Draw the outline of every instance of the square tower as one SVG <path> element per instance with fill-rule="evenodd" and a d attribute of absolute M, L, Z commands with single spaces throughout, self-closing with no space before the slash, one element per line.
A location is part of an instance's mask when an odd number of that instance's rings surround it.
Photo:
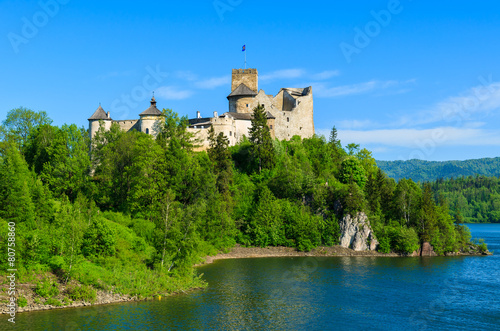
<path fill-rule="evenodd" d="M 258 73 L 257 69 L 232 69 L 232 80 L 231 91 L 235 91 L 234 90 L 243 83 L 249 88 L 256 93 L 258 93 Z"/>

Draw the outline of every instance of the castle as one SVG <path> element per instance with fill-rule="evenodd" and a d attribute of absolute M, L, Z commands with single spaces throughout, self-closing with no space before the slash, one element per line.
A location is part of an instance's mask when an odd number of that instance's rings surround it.
<path fill-rule="evenodd" d="M 313 100 L 312 87 L 300 88 L 281 88 L 276 96 L 268 95 L 262 90 L 258 91 L 258 73 L 256 69 L 232 69 L 231 93 L 227 97 L 229 104 L 229 111 L 218 116 L 218 112 L 214 112 L 212 117 L 202 117 L 198 110 L 196 118 L 189 119 L 189 126 L 187 130 L 194 133 L 196 138 L 200 141 L 200 150 L 208 149 L 208 131 L 212 126 L 216 134 L 223 133 L 229 140 L 230 145 L 234 145 L 240 141 L 243 136 L 249 136 L 253 109 L 259 105 L 264 106 L 267 114 L 268 124 L 272 137 L 281 140 L 289 139 L 295 135 L 305 138 L 314 136 L 313 107 Z M 117 123 L 121 129 L 126 131 L 135 130 L 149 134 L 155 135 L 155 122 L 163 120 L 162 113 L 156 106 L 156 101 L 153 97 L 149 108 L 139 114 L 140 119 L 130 120 L 112 120 L 109 112 L 106 113 L 100 105 L 89 119 L 89 134 L 92 139 L 101 125 L 108 131 L 113 123 Z"/>

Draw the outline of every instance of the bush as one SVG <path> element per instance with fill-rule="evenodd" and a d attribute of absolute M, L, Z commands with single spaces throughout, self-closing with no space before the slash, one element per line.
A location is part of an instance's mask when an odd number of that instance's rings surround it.
<path fill-rule="evenodd" d="M 409 254 L 419 249 L 419 239 L 415 229 L 411 228 L 402 227 L 400 228 L 394 228 L 393 235 L 393 246 L 395 251 L 401 253 L 405 254 Z"/>
<path fill-rule="evenodd" d="M 50 298 L 59 294 L 59 289 L 56 283 L 48 279 L 43 280 L 45 281 L 39 282 L 38 282 L 35 288 L 35 293 L 42 297 L 46 298 Z"/>
<path fill-rule="evenodd" d="M 82 245 L 82 252 L 86 257 L 93 256 L 111 256 L 115 254 L 115 249 L 116 241 L 114 232 L 110 228 L 103 219 L 94 219 L 92 223 L 87 230 L 84 235 Z"/>
<path fill-rule="evenodd" d="M 91 287 L 92 286 L 84 285 L 79 286 L 75 285 L 74 285 L 67 287 L 67 292 L 69 297 L 73 300 L 75 301 L 79 301 L 94 302 L 96 298 L 96 290 Z"/>
<path fill-rule="evenodd" d="M 52 256 L 49 260 L 48 265 L 49 263 L 50 268 L 55 272 L 63 269 L 63 267 L 65 263 L 64 258 L 61 256 Z"/>
<path fill-rule="evenodd" d="M 27 299 L 25 297 L 19 296 L 17 302 L 18 307 L 21 307 L 22 308 L 27 306 Z"/>
<path fill-rule="evenodd" d="M 49 298 L 45 303 L 45 305 L 59 306 L 63 306 L 62 305 L 61 301 L 58 300 L 54 298 Z"/>

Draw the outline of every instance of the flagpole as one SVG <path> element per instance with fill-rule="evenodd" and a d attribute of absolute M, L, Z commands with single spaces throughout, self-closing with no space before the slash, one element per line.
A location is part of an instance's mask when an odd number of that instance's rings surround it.
<path fill-rule="evenodd" d="M 246 51 L 246 47 L 245 49 L 245 53 L 244 51 L 245 55 L 245 69 L 247 69 L 247 60 Z"/>

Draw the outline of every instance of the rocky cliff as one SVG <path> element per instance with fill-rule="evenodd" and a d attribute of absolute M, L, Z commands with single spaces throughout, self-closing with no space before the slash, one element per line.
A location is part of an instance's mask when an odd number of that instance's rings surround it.
<path fill-rule="evenodd" d="M 344 216 L 340 222 L 339 221 L 341 235 L 340 238 L 340 245 L 346 248 L 350 248 L 356 251 L 376 250 L 379 243 L 378 242 L 372 229 L 369 221 L 365 213 L 360 212 L 355 216 L 348 215 Z"/>

